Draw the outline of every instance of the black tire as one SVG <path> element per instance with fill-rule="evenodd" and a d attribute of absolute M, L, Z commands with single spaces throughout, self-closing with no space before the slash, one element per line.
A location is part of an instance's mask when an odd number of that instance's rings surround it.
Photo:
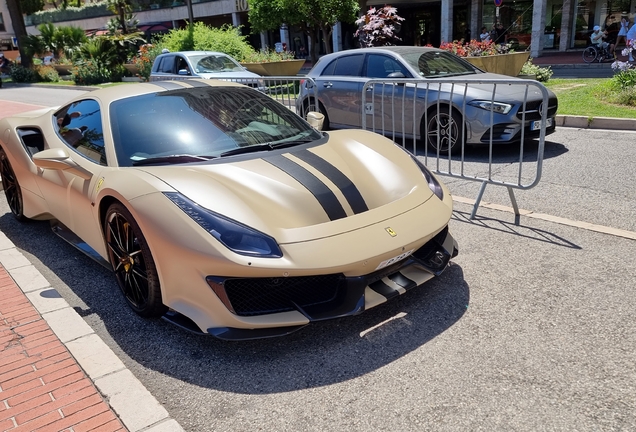
<path fill-rule="evenodd" d="M 454 110 L 449 113 L 449 107 L 439 107 L 439 111 L 435 109 L 422 119 L 422 136 L 431 150 L 437 153 L 439 145 L 439 154 L 455 154 L 461 151 L 462 141 L 461 137 L 462 129 L 462 117 Z"/>
<path fill-rule="evenodd" d="M 598 53 L 595 47 L 591 46 L 588 46 L 583 52 L 583 54 L 582 54 L 584 62 L 589 63 L 591 63 L 595 61 Z"/>
<path fill-rule="evenodd" d="M 6 154 L 4 150 L 0 148 L 0 175 L 2 179 L 2 184 L 5 194 L 7 202 L 12 213 L 17 220 L 22 221 L 26 220 L 23 213 L 24 208 L 23 205 L 23 199 L 20 186 Z"/>
<path fill-rule="evenodd" d="M 319 106 L 316 110 L 315 103 L 316 99 L 313 97 L 309 97 L 303 104 L 303 111 L 302 116 L 305 120 L 308 113 L 312 111 L 316 112 L 320 112 L 324 116 L 324 120 L 322 128 L 323 132 L 329 130 L 330 126 L 329 119 L 326 110 L 323 105 L 319 100 L 318 102 Z"/>
<path fill-rule="evenodd" d="M 110 261 L 120 288 L 129 306 L 138 314 L 143 317 L 158 317 L 164 314 L 168 308 L 162 303 L 162 299 L 159 280 L 154 261 L 146 241 L 138 225 L 129 211 L 121 203 L 113 203 L 107 210 L 104 223 L 104 234 Z"/>

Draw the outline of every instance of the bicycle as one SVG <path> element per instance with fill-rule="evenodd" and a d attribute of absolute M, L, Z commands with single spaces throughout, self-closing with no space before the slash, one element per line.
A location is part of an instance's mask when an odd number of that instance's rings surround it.
<path fill-rule="evenodd" d="M 614 60 L 615 56 L 611 53 L 610 53 L 608 49 L 604 47 L 598 47 L 594 45 L 589 45 L 583 52 L 582 56 L 585 63 L 591 63 L 597 61 L 600 63 L 606 60 Z"/>

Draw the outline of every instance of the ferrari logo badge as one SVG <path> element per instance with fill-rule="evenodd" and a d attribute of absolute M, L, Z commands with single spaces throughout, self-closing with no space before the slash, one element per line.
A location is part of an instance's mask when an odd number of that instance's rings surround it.
<path fill-rule="evenodd" d="M 96 185 L 96 192 L 98 192 L 102 185 L 104 181 L 104 177 L 100 178 Z"/>
<path fill-rule="evenodd" d="M 386 229 L 385 227 L 386 232 L 392 237 L 396 237 L 397 235 L 397 234 L 391 227 L 387 227 Z"/>

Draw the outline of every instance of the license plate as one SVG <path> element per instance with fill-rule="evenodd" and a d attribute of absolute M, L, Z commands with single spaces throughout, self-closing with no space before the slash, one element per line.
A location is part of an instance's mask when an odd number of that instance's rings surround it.
<path fill-rule="evenodd" d="M 539 130 L 541 129 L 541 121 L 532 121 L 530 125 L 532 131 Z M 552 126 L 553 122 L 553 118 L 548 118 L 546 121 L 546 128 L 548 128 Z"/>
<path fill-rule="evenodd" d="M 405 258 L 411 255 L 414 251 L 414 249 L 412 249 L 408 251 L 389 259 L 382 262 L 377 266 L 375 270 L 378 270 L 386 267 L 400 261 Z"/>

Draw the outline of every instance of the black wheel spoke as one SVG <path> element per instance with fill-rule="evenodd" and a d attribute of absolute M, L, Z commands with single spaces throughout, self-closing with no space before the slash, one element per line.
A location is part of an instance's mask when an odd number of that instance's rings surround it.
<path fill-rule="evenodd" d="M 161 300 L 161 293 L 155 266 L 145 240 L 137 224 L 128 210 L 122 204 L 114 203 L 109 208 L 106 214 L 104 234 L 110 261 L 120 288 L 126 300 L 133 310 L 143 316 L 161 316 L 167 309 Z"/>

